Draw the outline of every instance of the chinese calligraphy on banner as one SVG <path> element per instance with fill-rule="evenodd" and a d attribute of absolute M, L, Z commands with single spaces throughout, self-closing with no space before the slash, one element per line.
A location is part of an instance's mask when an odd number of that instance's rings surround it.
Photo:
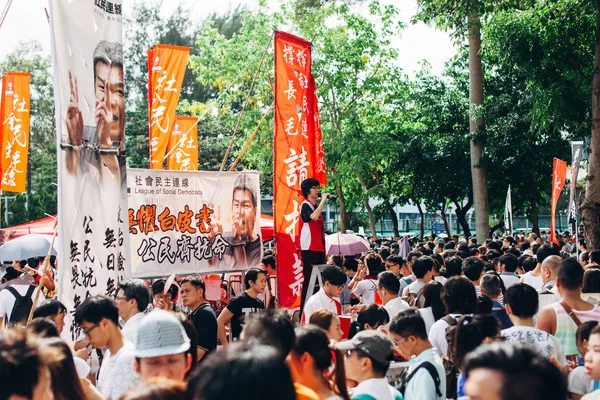
<path fill-rule="evenodd" d="M 558 245 L 559 244 L 556 235 L 555 221 L 556 209 L 557 203 L 565 183 L 566 177 L 567 166 L 566 162 L 556 158 L 555 157 L 553 162 L 552 183 L 551 212 L 551 224 L 550 241 Z"/>
<path fill-rule="evenodd" d="M 182 274 L 231 271 L 260 266 L 263 248 L 260 233 L 260 207 L 259 176 L 257 172 L 195 172 L 128 169 L 129 208 L 128 212 L 132 273 L 134 277 L 145 278 Z"/>
<path fill-rule="evenodd" d="M 114 296 L 119 280 L 129 276 L 127 215 L 125 142 L 124 129 L 125 123 L 121 0 L 114 0 L 110 2 L 88 1 L 50 0 L 54 86 L 59 150 L 57 150 L 58 170 L 59 263 L 58 274 L 58 298 L 67 307 L 65 339 L 76 340 L 80 335 L 80 329 L 72 323 L 75 310 L 88 297 L 99 294 Z"/>
<path fill-rule="evenodd" d="M 150 151 L 150 169 L 162 169 L 164 157 L 173 123 L 189 55 L 189 48 L 185 47 L 159 44 L 148 51 L 149 95 Z"/>
<path fill-rule="evenodd" d="M 198 167 L 198 117 L 187 117 L 177 116 L 174 121 L 169 140 L 169 147 L 167 161 L 167 169 L 172 170 L 196 171 Z"/>
<path fill-rule="evenodd" d="M 278 296 L 280 307 L 290 307 L 300 295 L 304 278 L 299 243 L 299 229 L 300 207 L 302 200 L 300 185 L 303 180 L 310 177 L 319 177 L 324 180 L 325 173 L 317 176 L 315 172 L 317 164 L 317 153 L 322 154 L 322 145 L 316 144 L 315 129 L 316 111 L 315 106 L 316 98 L 313 81 L 311 77 L 311 44 L 301 38 L 282 32 L 275 32 L 275 139 L 274 172 L 275 176 L 274 189 L 275 204 L 274 211 L 274 224 L 277 249 L 278 281 Z M 324 160 L 320 163 L 324 173 Z"/>
<path fill-rule="evenodd" d="M 14 192 L 25 192 L 28 157 L 30 118 L 30 73 L 8 72 L 2 78 L 2 89 L 0 117 L 2 137 L 2 190 Z"/>

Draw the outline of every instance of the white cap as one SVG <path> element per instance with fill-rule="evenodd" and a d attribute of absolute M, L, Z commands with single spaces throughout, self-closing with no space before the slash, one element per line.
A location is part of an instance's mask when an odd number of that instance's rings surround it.
<path fill-rule="evenodd" d="M 155 310 L 142 318 L 138 327 L 136 348 L 134 355 L 138 358 L 146 358 L 183 353 L 187 351 L 190 347 L 190 341 L 180 320 L 172 313 L 162 310 Z"/>

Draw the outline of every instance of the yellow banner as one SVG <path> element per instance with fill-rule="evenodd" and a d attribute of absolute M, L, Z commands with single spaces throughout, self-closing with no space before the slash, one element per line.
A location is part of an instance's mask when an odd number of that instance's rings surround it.
<path fill-rule="evenodd" d="M 150 169 L 162 169 L 163 162 L 173 123 L 189 55 L 189 48 L 185 47 L 168 45 L 158 45 L 148 51 L 149 91 L 150 155 Z"/>
<path fill-rule="evenodd" d="M 28 160 L 29 134 L 30 126 L 30 73 L 10 72 L 4 75 L 2 81 L 2 90 L 0 116 L 2 139 L 2 190 L 14 192 L 26 192 L 26 179 Z"/>
<path fill-rule="evenodd" d="M 173 170 L 194 171 L 198 169 L 198 117 L 191 117 L 177 116 L 175 118 L 169 141 L 169 148 L 167 162 L 167 170 Z"/>

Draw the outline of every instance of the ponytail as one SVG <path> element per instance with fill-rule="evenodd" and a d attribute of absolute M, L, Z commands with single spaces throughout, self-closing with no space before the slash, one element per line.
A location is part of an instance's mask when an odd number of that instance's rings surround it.
<path fill-rule="evenodd" d="M 351 400 L 347 388 L 344 361 L 344 356 L 341 351 L 330 346 L 331 352 L 332 353 L 333 369 L 329 373 L 329 377 L 328 381 L 330 382 L 331 388 L 334 392 L 345 400 Z"/>

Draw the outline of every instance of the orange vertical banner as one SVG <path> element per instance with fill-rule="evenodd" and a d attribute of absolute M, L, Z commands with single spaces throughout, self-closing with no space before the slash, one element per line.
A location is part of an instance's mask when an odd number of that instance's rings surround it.
<path fill-rule="evenodd" d="M 552 243 L 559 244 L 556 235 L 556 224 L 555 220 L 556 210 L 557 203 L 565 183 L 566 178 L 567 166 L 566 162 L 556 158 L 555 157 L 553 161 L 552 184 L 551 211 L 551 215 L 550 240 Z"/>
<path fill-rule="evenodd" d="M 10 72 L 3 76 L 2 83 L 2 95 L 0 117 L 2 124 L 2 190 L 14 192 L 25 192 L 28 157 L 30 122 L 30 73 Z"/>
<path fill-rule="evenodd" d="M 186 47 L 159 44 L 152 49 L 148 51 L 149 95 L 150 152 L 150 169 L 162 169 L 165 154 L 169 140 L 170 133 L 173 123 L 185 72 L 190 49 Z"/>
<path fill-rule="evenodd" d="M 274 166 L 274 228 L 277 248 L 278 282 L 278 299 L 280 307 L 291 307 L 300 296 L 304 278 L 299 243 L 299 229 L 300 207 L 303 200 L 300 185 L 303 180 L 313 176 L 314 132 L 310 128 L 313 124 L 313 92 L 310 87 L 311 67 L 311 43 L 292 35 L 276 31 L 275 40 L 275 113 Z"/>
<path fill-rule="evenodd" d="M 198 167 L 198 117 L 176 116 L 172 128 L 169 141 L 169 148 L 167 158 L 167 170 L 173 170 L 197 171 Z"/>

